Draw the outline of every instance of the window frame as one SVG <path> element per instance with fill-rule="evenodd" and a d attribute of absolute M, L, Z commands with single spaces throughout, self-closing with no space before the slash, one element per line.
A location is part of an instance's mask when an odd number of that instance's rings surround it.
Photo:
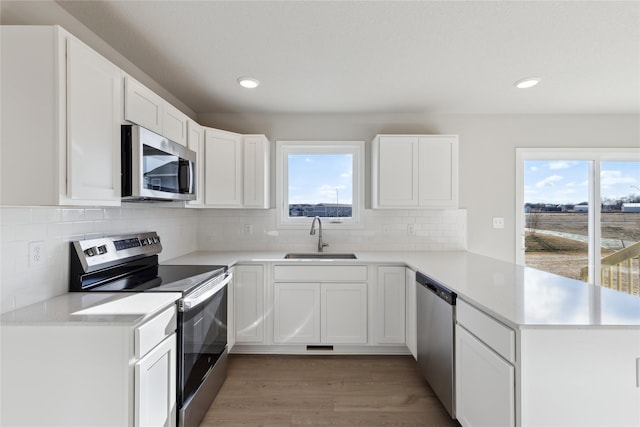
<path fill-rule="evenodd" d="M 319 217 L 324 220 L 322 224 L 324 229 L 359 229 L 364 228 L 362 214 L 364 207 L 365 145 L 365 141 L 276 141 L 276 227 L 280 229 L 306 229 L 310 227 L 311 217 L 289 217 L 288 186 L 288 154 L 352 154 L 352 217 L 329 220 L 331 217 Z"/>
<path fill-rule="evenodd" d="M 601 269 L 601 260 L 599 244 L 601 240 L 601 214 L 600 203 L 601 197 L 600 188 L 601 178 L 600 174 L 602 162 L 617 161 L 640 161 L 640 149 L 626 148 L 516 148 L 516 189 L 515 234 L 516 244 L 515 263 L 525 266 L 525 251 L 524 234 L 526 218 L 524 208 L 524 165 L 526 160 L 568 160 L 589 161 L 589 179 L 588 200 L 589 206 L 598 207 L 588 210 L 588 261 L 589 283 L 600 286 L 600 274 L 593 274 Z"/>

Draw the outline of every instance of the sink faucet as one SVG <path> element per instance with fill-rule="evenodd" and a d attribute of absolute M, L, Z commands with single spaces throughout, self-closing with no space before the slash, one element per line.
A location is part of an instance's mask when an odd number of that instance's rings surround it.
<path fill-rule="evenodd" d="M 315 235 L 316 233 L 315 224 L 317 220 L 318 224 L 319 231 L 318 235 L 318 252 L 323 252 L 323 248 L 330 245 L 328 243 L 324 243 L 322 240 L 322 224 L 319 216 L 316 216 L 313 220 L 310 231 L 310 235 Z"/>

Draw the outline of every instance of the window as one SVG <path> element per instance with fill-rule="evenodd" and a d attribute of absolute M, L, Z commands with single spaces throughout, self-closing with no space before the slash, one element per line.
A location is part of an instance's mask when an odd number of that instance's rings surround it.
<path fill-rule="evenodd" d="M 360 215 L 363 204 L 364 148 L 364 141 L 278 141 L 276 145 L 277 157 L 276 163 L 277 177 L 276 191 L 277 203 L 278 226 L 282 228 L 306 228 L 310 226 L 310 218 L 318 216 L 324 219 L 323 228 L 357 228 L 361 226 Z"/>
<path fill-rule="evenodd" d="M 640 294 L 640 152 L 629 149 L 555 150 L 517 149 L 518 180 L 517 211 L 521 219 L 517 235 L 522 241 L 517 256 L 518 263 L 573 278 L 635 294 Z"/>

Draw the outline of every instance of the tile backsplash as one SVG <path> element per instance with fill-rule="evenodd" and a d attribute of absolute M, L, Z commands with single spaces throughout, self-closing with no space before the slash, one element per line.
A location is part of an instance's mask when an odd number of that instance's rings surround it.
<path fill-rule="evenodd" d="M 0 255 L 1 263 L 0 286 L 0 311 L 4 312 L 50 298 L 67 292 L 69 276 L 69 241 L 148 230 L 157 231 L 162 239 L 163 251 L 160 255 L 161 261 L 185 254 L 197 249 L 198 212 L 194 210 L 138 204 L 129 204 L 118 208 L 63 208 L 41 207 L 0 207 Z M 43 251 L 42 261 L 37 264 L 29 261 L 29 247 L 32 242 L 42 242 Z"/>
<path fill-rule="evenodd" d="M 364 227 L 360 229 L 343 230 L 325 229 L 323 233 L 323 240 L 331 245 L 325 250 L 330 252 L 363 250 L 372 251 L 409 251 L 462 250 L 466 249 L 466 210 L 459 209 L 445 210 L 375 210 L 365 209 L 364 214 Z M 309 230 L 312 220 L 308 221 L 309 228 L 292 230 L 278 229 L 275 210 L 202 210 L 199 223 L 198 246 L 200 250 L 246 250 L 313 251 L 317 250 L 317 236 L 309 236 Z"/>
<path fill-rule="evenodd" d="M 163 241 L 163 251 L 160 255 L 160 262 L 197 250 L 316 251 L 317 237 L 309 236 L 308 230 L 288 230 L 276 229 L 276 210 L 190 209 L 140 204 L 127 204 L 120 208 L 0 207 L 0 312 L 5 312 L 56 296 L 67 292 L 69 276 L 69 241 L 132 232 L 157 231 Z M 324 240 L 330 244 L 328 251 L 401 251 L 466 250 L 466 210 L 364 210 L 364 228 L 352 230 L 324 230 Z M 29 246 L 40 241 L 43 249 L 42 261 L 37 264 L 29 260 Z"/>

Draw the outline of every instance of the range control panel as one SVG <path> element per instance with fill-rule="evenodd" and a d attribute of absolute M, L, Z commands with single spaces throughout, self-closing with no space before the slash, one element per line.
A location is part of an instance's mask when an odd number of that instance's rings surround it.
<path fill-rule="evenodd" d="M 72 246 L 85 272 L 95 271 L 95 270 L 124 262 L 128 260 L 157 254 L 162 251 L 162 247 L 160 238 L 156 232 L 146 232 L 129 235 L 106 237 L 77 241 L 72 242 Z"/>

